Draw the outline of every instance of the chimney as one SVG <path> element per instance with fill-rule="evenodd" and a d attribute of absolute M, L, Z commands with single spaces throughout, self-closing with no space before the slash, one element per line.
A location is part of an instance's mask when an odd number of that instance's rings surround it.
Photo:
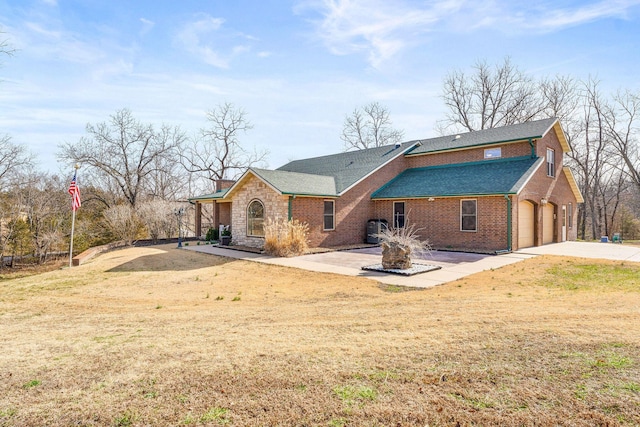
<path fill-rule="evenodd" d="M 230 188 L 237 181 L 225 179 L 217 179 L 219 180 L 215 180 L 215 187 L 216 191 L 219 191 Z"/>

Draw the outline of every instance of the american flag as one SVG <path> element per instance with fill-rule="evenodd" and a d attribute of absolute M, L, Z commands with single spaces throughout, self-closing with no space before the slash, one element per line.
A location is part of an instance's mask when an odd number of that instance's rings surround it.
<path fill-rule="evenodd" d="M 76 173 L 74 173 L 74 175 L 69 187 L 68 191 L 69 193 L 72 197 L 72 210 L 75 212 L 81 205 L 80 195 L 80 191 L 76 181 Z"/>

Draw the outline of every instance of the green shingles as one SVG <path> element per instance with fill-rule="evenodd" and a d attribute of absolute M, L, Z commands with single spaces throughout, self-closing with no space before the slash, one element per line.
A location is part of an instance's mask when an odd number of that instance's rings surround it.
<path fill-rule="evenodd" d="M 299 195 L 337 196 L 335 180 L 332 176 L 315 175 L 295 172 L 289 172 L 277 170 L 271 170 L 252 168 L 251 171 L 280 192 L 284 194 Z"/>
<path fill-rule="evenodd" d="M 353 151 L 313 158 L 293 161 L 277 169 L 277 171 L 288 172 L 294 172 L 313 175 L 327 176 L 333 178 L 336 186 L 335 191 L 339 194 L 378 168 L 402 153 L 415 144 L 415 142 L 403 143 L 398 149 L 393 145 L 386 146 L 363 150 Z"/>
<path fill-rule="evenodd" d="M 515 194 L 526 182 L 531 175 L 545 159 L 540 158 L 520 157 L 457 164 L 407 169 L 395 178 L 372 194 L 372 199 L 390 199 L 459 196 L 505 194 Z"/>

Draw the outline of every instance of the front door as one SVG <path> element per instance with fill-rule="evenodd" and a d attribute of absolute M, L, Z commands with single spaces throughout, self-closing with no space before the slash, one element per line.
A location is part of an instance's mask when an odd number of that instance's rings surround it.
<path fill-rule="evenodd" d="M 562 242 L 566 241 L 567 237 L 567 212 L 566 205 L 562 205 Z"/>

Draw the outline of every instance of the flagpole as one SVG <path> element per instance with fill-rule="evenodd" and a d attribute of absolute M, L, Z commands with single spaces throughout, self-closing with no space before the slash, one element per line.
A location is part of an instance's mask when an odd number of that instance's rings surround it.
<path fill-rule="evenodd" d="M 69 268 L 73 267 L 72 266 L 73 250 L 74 232 L 75 224 L 76 209 L 73 208 L 73 202 L 74 204 L 73 197 L 72 198 L 72 220 L 71 233 L 70 242 L 69 263 Z M 79 168 L 79 164 L 76 163 L 74 167 L 75 169 L 74 177 L 78 178 L 77 177 L 77 171 Z"/>
<path fill-rule="evenodd" d="M 70 245 L 69 265 L 70 269 L 72 266 L 73 243 L 74 233 L 75 219 L 76 211 L 74 210 L 73 209 L 72 218 L 71 234 Z"/>

